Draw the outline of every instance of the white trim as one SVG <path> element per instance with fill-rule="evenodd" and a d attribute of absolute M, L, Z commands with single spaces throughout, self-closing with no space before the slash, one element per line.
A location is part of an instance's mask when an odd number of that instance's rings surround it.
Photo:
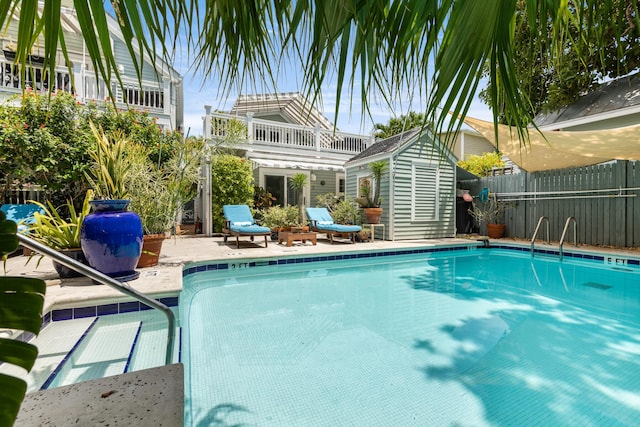
<path fill-rule="evenodd" d="M 411 222 L 422 223 L 436 222 L 440 220 L 440 169 L 437 165 L 427 161 L 413 160 L 411 163 L 411 185 L 413 190 L 411 193 Z M 418 186 L 417 179 L 417 174 L 416 167 L 421 167 L 435 171 L 435 190 L 433 194 L 434 206 L 434 217 L 429 219 L 416 218 L 416 195 Z M 419 196 L 423 196 L 422 192 Z"/>
<path fill-rule="evenodd" d="M 548 124 L 539 127 L 540 130 L 571 130 L 572 127 L 604 121 L 606 120 L 618 118 L 634 114 L 640 113 L 640 105 L 629 107 L 581 117 Z"/>

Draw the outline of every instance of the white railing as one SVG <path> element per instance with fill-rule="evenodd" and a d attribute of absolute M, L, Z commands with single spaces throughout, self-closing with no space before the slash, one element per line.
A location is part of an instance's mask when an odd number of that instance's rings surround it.
<path fill-rule="evenodd" d="M 358 154 L 374 142 L 373 137 L 323 129 L 318 126 L 311 127 L 252 118 L 251 114 L 245 117 L 213 112 L 205 116 L 204 133 L 207 138 L 223 142 L 227 140 L 235 142 L 241 140 L 254 144 L 285 147 L 307 150 L 337 152 L 335 153 Z"/>
<path fill-rule="evenodd" d="M 34 66 L 27 66 L 24 78 L 26 88 L 31 88 L 38 91 L 60 90 L 77 95 L 79 101 L 85 103 L 89 101 L 109 101 L 107 86 L 104 81 L 98 78 L 92 73 L 74 73 L 74 86 L 72 82 L 71 77 L 66 67 L 61 67 L 57 70 L 53 79 L 44 77 L 42 67 Z M 155 84 L 143 84 L 141 89 L 136 79 L 123 79 L 124 91 L 117 81 L 113 83 L 112 90 L 116 103 L 125 104 L 146 109 L 151 112 L 163 112 L 165 108 L 166 97 L 163 88 Z M 7 61 L 0 61 L 0 84 L 2 92 L 10 92 L 21 93 L 22 87 L 22 78 L 18 65 Z"/>

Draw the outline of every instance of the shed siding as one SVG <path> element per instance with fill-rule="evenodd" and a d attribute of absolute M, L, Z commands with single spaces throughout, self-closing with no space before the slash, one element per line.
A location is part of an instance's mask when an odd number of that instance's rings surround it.
<path fill-rule="evenodd" d="M 448 159 L 439 159 L 433 151 L 433 147 L 424 137 L 419 141 L 398 154 L 395 163 L 394 198 L 395 208 L 393 240 L 398 240 L 451 237 L 455 235 L 455 176 L 453 163 Z M 425 220 L 424 215 L 412 218 L 412 200 L 420 200 L 423 206 L 430 206 L 435 209 L 437 205 L 437 212 L 433 212 L 436 219 Z M 425 185 L 425 176 L 414 177 L 414 172 L 431 174 L 432 185 L 436 185 L 434 168 L 438 170 L 438 189 Z M 423 185 L 414 186 L 416 180 Z M 437 194 L 437 203 L 434 198 Z"/>
<path fill-rule="evenodd" d="M 393 154 L 389 173 L 383 176 L 381 190 L 383 214 L 380 222 L 385 223 L 387 239 L 395 240 L 455 237 L 455 165 L 446 153 L 440 156 L 429 137 L 425 135 L 420 140 Z M 346 192 L 348 197 L 357 197 L 357 179 L 368 174 L 368 164 L 360 164 L 356 166 L 348 166 L 346 172 Z"/>

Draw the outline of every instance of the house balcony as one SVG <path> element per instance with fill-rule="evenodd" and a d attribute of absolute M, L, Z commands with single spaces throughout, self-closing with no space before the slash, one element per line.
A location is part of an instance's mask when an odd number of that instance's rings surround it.
<path fill-rule="evenodd" d="M 79 102 L 85 104 L 91 102 L 109 102 L 108 87 L 104 81 L 96 77 L 94 73 L 83 72 L 80 67 L 74 73 L 74 82 L 67 67 L 57 67 L 54 78 L 46 77 L 41 63 L 33 63 L 27 66 L 24 76 L 24 87 L 38 91 L 59 90 L 74 94 Z M 117 107 L 123 109 L 128 106 L 147 111 L 153 115 L 168 114 L 169 108 L 166 101 L 170 98 L 166 89 L 159 86 L 157 82 L 143 82 L 141 88 L 136 79 L 122 77 L 124 89 L 117 81 L 112 84 L 112 92 Z M 19 66 L 6 59 L 0 61 L 0 92 L 6 95 L 21 94 L 23 85 L 23 77 L 20 72 Z"/>
<path fill-rule="evenodd" d="M 308 156 L 342 158 L 347 159 L 361 152 L 374 142 L 373 136 L 354 134 L 324 129 L 319 126 L 311 127 L 253 118 L 250 114 L 246 117 L 213 112 L 209 112 L 204 118 L 204 136 L 211 143 L 234 147 L 249 151 L 285 154 L 298 154 Z"/>

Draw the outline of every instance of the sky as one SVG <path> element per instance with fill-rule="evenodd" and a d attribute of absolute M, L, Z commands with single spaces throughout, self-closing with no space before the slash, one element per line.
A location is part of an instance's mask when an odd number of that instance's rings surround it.
<path fill-rule="evenodd" d="M 189 135 L 196 136 L 202 135 L 203 117 L 205 113 L 204 106 L 211 105 L 213 110 L 229 112 L 239 94 L 243 94 L 272 93 L 273 90 L 247 89 L 242 93 L 238 90 L 225 97 L 216 78 L 209 78 L 203 86 L 203 79 L 189 71 L 187 62 L 180 65 L 174 65 L 183 76 L 184 90 L 184 129 Z M 399 104 L 395 106 L 395 114 L 391 109 L 379 102 L 373 102 L 371 106 L 371 117 L 366 115 L 362 117 L 362 103 L 359 92 L 352 97 L 343 94 L 340 104 L 339 114 L 337 120 L 337 127 L 339 131 L 365 135 L 371 134 L 374 123 L 386 123 L 392 117 L 412 111 L 421 111 L 420 105 Z M 335 86 L 329 81 L 322 89 L 322 105 L 315 105 L 332 123 L 334 120 L 336 101 Z M 301 92 L 301 83 L 302 71 L 296 72 L 289 68 L 285 73 L 287 77 L 279 80 L 277 88 L 277 92 Z M 469 116 L 485 120 L 492 120 L 491 111 L 477 96 L 472 104 Z"/>

